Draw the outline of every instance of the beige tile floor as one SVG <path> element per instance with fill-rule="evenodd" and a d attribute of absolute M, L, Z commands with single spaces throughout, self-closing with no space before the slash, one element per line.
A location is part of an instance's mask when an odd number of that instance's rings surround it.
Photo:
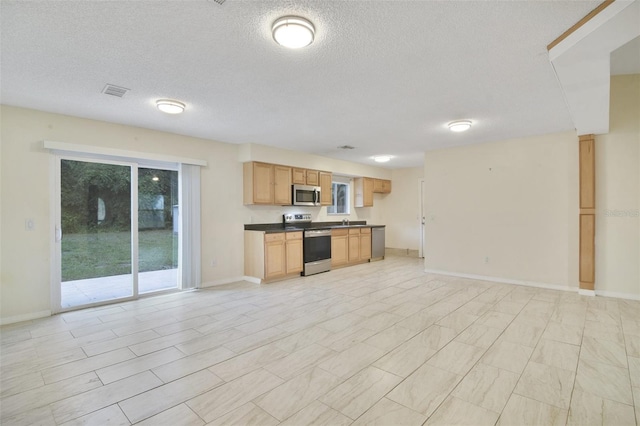
<path fill-rule="evenodd" d="M 172 294 L 62 314 L 49 318 L 1 327 L 0 416 L 2 425 L 204 425 L 443 425 L 447 424 L 492 425 L 635 425 L 640 417 L 640 302 L 582 296 L 578 294 L 424 274 L 419 259 L 390 257 L 383 261 L 263 286 L 242 282 L 206 290 Z"/>

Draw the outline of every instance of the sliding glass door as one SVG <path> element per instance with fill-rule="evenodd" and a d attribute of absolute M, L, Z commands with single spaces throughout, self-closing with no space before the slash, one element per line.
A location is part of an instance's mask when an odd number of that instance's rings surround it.
<path fill-rule="evenodd" d="M 138 282 L 139 294 L 176 288 L 178 284 L 178 246 L 179 238 L 178 171 L 168 170 L 145 168 L 138 168 L 138 225 L 139 269 Z"/>
<path fill-rule="evenodd" d="M 134 298 L 143 293 L 179 288 L 178 270 L 179 220 L 178 171 L 158 168 L 145 168 L 133 163 L 63 158 L 59 162 L 59 208 L 56 240 L 59 263 L 59 309 L 63 310 Z"/>

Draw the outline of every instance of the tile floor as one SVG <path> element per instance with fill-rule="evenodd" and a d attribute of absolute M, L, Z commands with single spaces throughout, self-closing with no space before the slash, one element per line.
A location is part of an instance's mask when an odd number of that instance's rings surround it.
<path fill-rule="evenodd" d="M 62 314 L 50 318 L 6 326 L 1 328 L 0 417 L 2 425 L 173 425 L 442 425 L 446 424 L 501 425 L 635 425 L 640 417 L 640 302 L 582 296 L 578 294 L 424 274 L 419 259 L 391 257 L 383 261 L 336 270 L 329 273 L 261 286 L 244 282 L 206 290 L 173 294 Z"/>

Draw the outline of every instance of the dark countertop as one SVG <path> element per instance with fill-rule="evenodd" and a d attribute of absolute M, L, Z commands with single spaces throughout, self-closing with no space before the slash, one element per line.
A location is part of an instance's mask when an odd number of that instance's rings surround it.
<path fill-rule="evenodd" d="M 309 229 L 317 230 L 326 229 L 346 229 L 351 227 L 358 228 L 367 227 L 374 228 L 385 227 L 385 225 L 369 225 L 364 221 L 350 221 L 348 227 L 347 225 L 343 225 L 341 221 L 335 222 L 319 222 L 290 224 L 279 223 L 259 224 L 245 224 L 243 229 L 253 231 L 262 231 L 268 233 L 286 232 L 303 231 Z"/>

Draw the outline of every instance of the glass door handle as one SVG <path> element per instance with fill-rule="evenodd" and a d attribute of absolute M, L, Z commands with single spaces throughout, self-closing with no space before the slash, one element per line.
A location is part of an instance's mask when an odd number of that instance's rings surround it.
<path fill-rule="evenodd" d="M 59 242 L 62 241 L 63 235 L 62 229 L 61 228 L 56 226 L 55 231 L 55 242 Z"/>

